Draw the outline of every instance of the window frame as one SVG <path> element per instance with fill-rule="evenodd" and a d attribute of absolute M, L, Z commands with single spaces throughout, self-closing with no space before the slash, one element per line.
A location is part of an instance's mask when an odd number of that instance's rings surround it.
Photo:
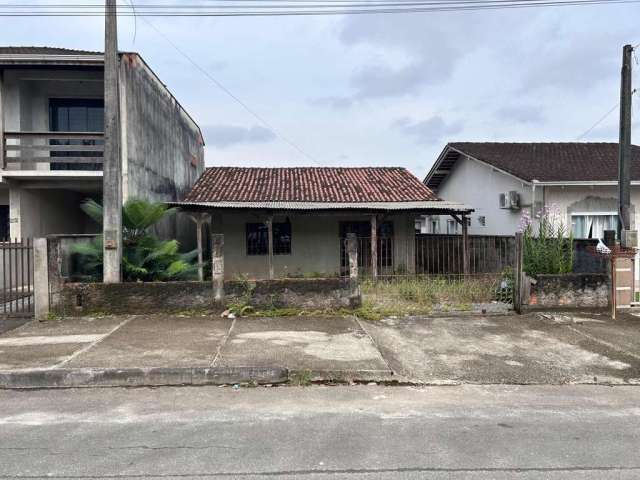
<path fill-rule="evenodd" d="M 613 211 L 597 211 L 593 212 L 583 211 L 579 211 L 575 212 L 571 212 L 569 215 L 570 221 L 570 231 L 574 238 L 579 239 L 591 239 L 599 237 L 595 237 L 579 236 L 575 235 L 575 217 L 614 217 L 618 218 L 618 213 Z M 614 226 L 613 230 L 617 230 Z"/>
<path fill-rule="evenodd" d="M 259 256 L 266 256 L 269 254 L 268 250 L 268 228 L 266 222 L 245 222 L 245 254 L 250 257 Z M 284 222 L 272 222 L 273 234 L 273 256 L 292 255 L 292 226 L 290 221 L 286 220 Z M 257 234 L 257 246 L 251 248 L 249 236 L 253 233 Z M 288 236 L 288 242 L 282 242 L 282 236 Z M 249 230 L 256 228 L 253 232 Z M 282 228 L 286 231 L 281 232 Z"/>

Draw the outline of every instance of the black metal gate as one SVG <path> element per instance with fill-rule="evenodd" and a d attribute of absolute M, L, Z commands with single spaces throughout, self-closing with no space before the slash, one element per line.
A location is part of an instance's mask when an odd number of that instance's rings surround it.
<path fill-rule="evenodd" d="M 2 271 L 0 275 L 1 286 L 0 301 L 2 305 L 0 309 L 0 317 L 32 317 L 34 313 L 33 282 L 33 241 L 29 239 L 16 240 L 0 241 L 0 254 Z"/>

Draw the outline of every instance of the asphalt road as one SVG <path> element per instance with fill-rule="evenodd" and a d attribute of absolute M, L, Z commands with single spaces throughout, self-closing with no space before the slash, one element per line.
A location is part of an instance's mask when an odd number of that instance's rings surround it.
<path fill-rule="evenodd" d="M 238 389 L 224 387 L 137 389 L 79 389 L 56 391 L 0 391 L 0 478 L 169 479 L 235 478 L 372 479 L 628 479 L 640 477 L 640 387 L 582 386 L 468 386 L 419 388 L 366 386 L 350 387 L 293 387 Z"/>

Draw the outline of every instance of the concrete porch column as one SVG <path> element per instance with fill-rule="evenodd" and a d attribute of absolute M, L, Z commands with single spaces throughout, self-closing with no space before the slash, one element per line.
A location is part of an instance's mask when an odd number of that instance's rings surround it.
<path fill-rule="evenodd" d="M 195 222 L 196 226 L 197 256 L 198 262 L 198 275 L 199 281 L 204 281 L 204 252 L 203 243 L 204 225 L 212 219 L 208 213 L 197 212 L 189 216 Z"/>
<path fill-rule="evenodd" d="M 23 205 L 25 192 L 16 182 L 10 182 L 9 187 L 9 209 L 10 239 L 22 239 L 23 233 L 23 217 L 25 206 Z"/>
<path fill-rule="evenodd" d="M 370 247 L 371 265 L 371 275 L 373 279 L 376 279 L 378 275 L 378 237 L 377 233 L 378 227 L 377 215 L 372 215 L 370 220 L 371 226 L 371 243 Z"/>
<path fill-rule="evenodd" d="M 269 216 L 265 223 L 267 227 L 268 231 L 268 276 L 269 280 L 274 280 L 274 269 L 273 258 L 274 254 L 273 243 L 273 216 Z"/>

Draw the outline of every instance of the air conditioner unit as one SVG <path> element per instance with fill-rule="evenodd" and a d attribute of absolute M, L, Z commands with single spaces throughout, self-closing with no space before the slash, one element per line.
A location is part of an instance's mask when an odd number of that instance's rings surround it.
<path fill-rule="evenodd" d="M 510 208 L 516 210 L 520 208 L 520 196 L 518 192 L 516 191 L 509 191 L 509 198 Z"/>
<path fill-rule="evenodd" d="M 500 194 L 499 199 L 499 205 L 501 209 L 505 209 L 516 210 L 520 208 L 520 197 L 518 191 L 508 191 Z"/>

